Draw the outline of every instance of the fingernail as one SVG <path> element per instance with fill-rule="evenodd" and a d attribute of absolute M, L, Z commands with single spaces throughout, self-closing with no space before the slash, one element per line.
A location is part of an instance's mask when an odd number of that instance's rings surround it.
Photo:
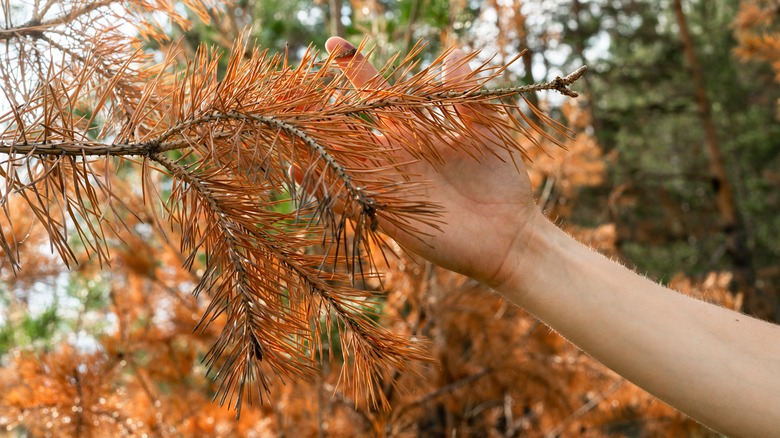
<path fill-rule="evenodd" d="M 354 56 L 357 52 L 357 50 L 351 43 L 347 43 L 338 47 L 338 49 L 334 52 L 338 53 L 333 58 L 337 59 Z"/>

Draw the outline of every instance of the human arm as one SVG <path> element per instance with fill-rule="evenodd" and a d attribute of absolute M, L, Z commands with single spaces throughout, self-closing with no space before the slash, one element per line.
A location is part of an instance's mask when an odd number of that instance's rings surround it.
<path fill-rule="evenodd" d="M 501 283 L 495 285 L 496 290 L 540 319 L 574 344 L 611 369 L 689 416 L 728 436 L 774 436 L 780 428 L 780 327 L 681 294 L 663 287 L 582 245 L 536 212 L 519 234 L 513 249 L 507 256 Z"/>
<path fill-rule="evenodd" d="M 685 296 L 662 287 L 587 248 L 548 221 L 533 203 L 527 175 L 506 156 L 489 156 L 479 162 L 443 143 L 444 164 L 438 166 L 417 162 L 412 172 L 430 182 L 426 197 L 444 208 L 443 227 L 413 237 L 387 224 L 380 224 L 384 231 L 408 249 L 444 267 L 463 273 L 492 286 L 515 304 L 526 309 L 602 363 L 683 412 L 717 430 L 731 435 L 770 436 L 780 428 L 780 327 Z M 456 88 L 466 66 L 454 67 L 462 54 L 454 51 L 445 66 L 444 76 Z M 358 87 L 377 73 L 370 64 L 354 63 L 361 69 L 350 71 L 346 61 L 341 62 Z M 330 39 L 327 46 L 330 52 L 347 43 L 341 39 Z M 485 129 L 476 123 L 472 129 Z"/>

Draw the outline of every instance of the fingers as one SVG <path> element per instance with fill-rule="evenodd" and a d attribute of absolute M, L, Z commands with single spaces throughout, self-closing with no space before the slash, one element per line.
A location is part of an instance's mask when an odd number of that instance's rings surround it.
<path fill-rule="evenodd" d="M 443 78 L 445 83 L 451 85 L 454 91 L 466 91 L 477 86 L 478 82 L 472 74 L 472 71 L 468 64 L 465 54 L 459 49 L 453 49 L 446 57 L 443 63 Z"/>
<path fill-rule="evenodd" d="M 342 38 L 338 37 L 332 37 L 327 40 L 325 46 L 327 51 L 334 56 L 336 63 L 342 71 L 344 71 L 352 84 L 357 88 L 367 85 L 374 86 L 371 88 L 386 88 L 390 86 L 385 79 L 380 75 L 378 71 L 367 59 L 363 54 L 359 53 L 357 48 Z"/>
<path fill-rule="evenodd" d="M 325 44 L 325 48 L 333 57 L 337 66 L 342 70 L 355 88 L 364 88 L 363 97 L 369 97 L 374 94 L 374 90 L 390 89 L 390 85 L 380 73 L 356 47 L 341 37 L 330 37 Z M 376 121 L 387 129 L 385 133 L 393 136 L 393 131 L 397 127 L 391 118 L 382 118 L 376 114 Z M 383 150 L 388 150 L 389 144 L 385 135 L 377 135 L 375 139 Z"/>
<path fill-rule="evenodd" d="M 453 49 L 446 57 L 443 63 L 443 81 L 454 91 L 470 91 L 479 87 L 479 81 L 468 64 L 469 58 L 459 49 Z M 484 106 L 477 104 L 462 104 L 455 106 L 456 111 L 463 117 L 472 122 L 480 120 L 480 112 L 485 110 Z"/>

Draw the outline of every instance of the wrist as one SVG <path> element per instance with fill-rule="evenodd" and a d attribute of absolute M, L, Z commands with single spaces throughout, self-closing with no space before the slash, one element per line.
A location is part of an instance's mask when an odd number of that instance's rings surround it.
<path fill-rule="evenodd" d="M 494 278 L 489 284 L 492 288 L 503 295 L 515 304 L 522 306 L 526 296 L 531 291 L 536 280 L 537 273 L 533 266 L 549 253 L 548 247 L 553 238 L 552 233 L 561 231 L 546 218 L 538 208 L 534 208 L 526 223 L 517 233 L 505 258 L 501 263 L 501 267 Z"/>

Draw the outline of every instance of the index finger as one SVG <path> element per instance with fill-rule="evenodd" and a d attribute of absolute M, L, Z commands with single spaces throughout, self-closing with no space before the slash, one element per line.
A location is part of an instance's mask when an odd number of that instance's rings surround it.
<path fill-rule="evenodd" d="M 364 55 L 360 54 L 355 46 L 342 38 L 338 37 L 331 37 L 325 42 L 325 47 L 328 52 L 333 55 L 335 61 L 341 70 L 345 72 L 350 81 L 357 89 L 367 84 L 372 85 L 380 89 L 388 88 L 389 84 L 379 73 L 377 69 L 370 63 Z"/>
<path fill-rule="evenodd" d="M 474 56 L 467 56 L 464 52 L 459 49 L 453 49 L 446 57 L 443 62 L 443 79 L 446 85 L 451 89 L 455 91 L 467 92 L 475 89 L 480 86 L 478 79 L 467 62 Z M 459 114 L 466 117 L 471 120 L 476 121 L 482 120 L 483 116 L 491 114 L 494 110 L 490 110 L 485 106 L 478 103 L 455 104 L 454 105 Z"/>
<path fill-rule="evenodd" d="M 376 90 L 386 90 L 392 87 L 378 70 L 368 61 L 366 56 L 360 53 L 360 48 L 357 48 L 341 37 L 330 37 L 325 44 L 325 48 L 331 55 L 336 64 L 344 73 L 355 88 L 360 89 L 362 97 L 377 97 Z M 418 135 L 414 126 L 409 123 L 400 123 L 393 117 L 386 117 L 379 112 L 371 115 L 376 124 L 375 128 L 379 129 L 382 133 L 375 136 L 376 144 L 383 150 L 391 153 L 395 150 L 414 148 L 418 141 Z M 398 160 L 405 159 L 399 155 Z"/>

